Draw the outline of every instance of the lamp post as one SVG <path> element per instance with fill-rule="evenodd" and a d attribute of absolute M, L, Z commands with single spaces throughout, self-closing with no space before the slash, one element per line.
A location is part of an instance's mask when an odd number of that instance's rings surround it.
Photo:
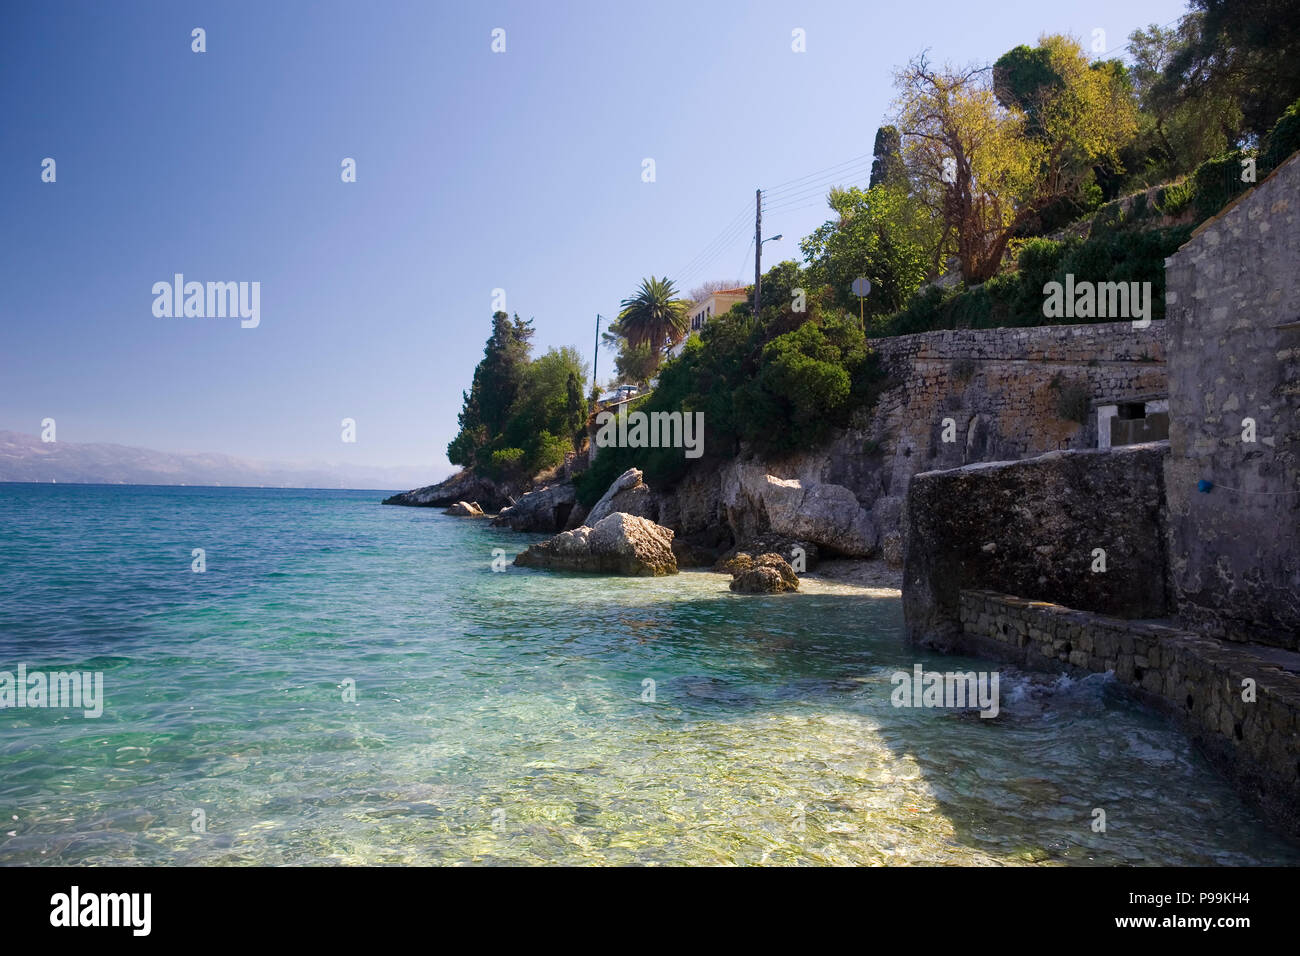
<path fill-rule="evenodd" d="M 593 393 L 598 394 L 598 374 L 597 374 L 602 316 L 598 313 L 596 317 L 596 335 L 593 362 Z"/>
<path fill-rule="evenodd" d="M 755 285 L 754 312 L 754 316 L 757 317 L 759 313 L 761 294 L 761 249 L 763 244 L 767 242 L 779 240 L 783 238 L 783 234 L 778 234 L 765 240 L 760 238 L 756 246 Z"/>

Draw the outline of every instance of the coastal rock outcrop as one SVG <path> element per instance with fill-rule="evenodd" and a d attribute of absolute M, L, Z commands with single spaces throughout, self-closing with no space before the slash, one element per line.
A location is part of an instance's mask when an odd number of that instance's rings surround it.
<path fill-rule="evenodd" d="M 477 502 L 458 501 L 444 511 L 446 515 L 459 516 L 480 517 L 485 516 L 485 512 Z"/>
<path fill-rule="evenodd" d="M 459 502 L 478 502 L 488 510 L 496 510 L 510 504 L 509 496 L 506 490 L 497 486 L 492 480 L 475 474 L 467 468 L 440 483 L 393 495 L 383 501 L 384 505 L 397 505 L 447 508 Z"/>
<path fill-rule="evenodd" d="M 589 572 L 635 576 L 655 576 L 679 573 L 672 546 L 674 532 L 645 518 L 623 513 L 614 513 L 603 518 L 593 525 L 562 532 L 546 541 L 533 545 L 517 556 L 514 563 L 520 566 L 556 570 Z"/>
<path fill-rule="evenodd" d="M 644 480 L 641 469 L 629 468 L 614 481 L 604 495 L 592 508 L 586 518 L 586 524 L 593 526 L 607 516 L 616 512 L 633 515 L 655 521 L 659 519 L 659 501 Z"/>
<path fill-rule="evenodd" d="M 492 522 L 493 527 L 505 526 L 517 531 L 528 532 L 555 533 L 564 529 L 576 504 L 576 493 L 572 481 L 565 481 L 522 495 L 510 506 L 502 509 Z"/>
<path fill-rule="evenodd" d="M 807 540 L 846 556 L 869 556 L 876 550 L 878 535 L 868 512 L 849 489 L 838 484 L 806 482 L 800 479 L 781 479 L 765 472 L 760 464 L 739 462 L 723 475 L 722 498 L 729 522 L 741 540 L 770 531 L 793 538 Z"/>
<path fill-rule="evenodd" d="M 730 590 L 740 593 L 779 593 L 798 590 L 798 577 L 790 565 L 777 553 L 764 553 L 755 558 L 743 553 L 731 559 L 730 565 L 733 575 Z"/>

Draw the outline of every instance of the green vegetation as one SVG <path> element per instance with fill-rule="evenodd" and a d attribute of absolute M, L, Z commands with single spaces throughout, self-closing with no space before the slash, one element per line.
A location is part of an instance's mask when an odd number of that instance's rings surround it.
<path fill-rule="evenodd" d="M 476 368 L 471 389 L 463 394 L 463 409 L 459 416 L 460 431 L 446 449 L 449 460 L 454 464 L 473 467 L 494 479 L 524 478 L 561 464 L 581 439 L 588 409 L 580 388 L 588 373 L 578 353 L 572 348 L 552 349 L 536 359 L 530 359 L 532 324 L 498 311 L 493 317 L 493 330 L 484 349 L 484 357 Z"/>
<path fill-rule="evenodd" d="M 764 290 L 772 289 L 773 301 L 756 321 L 747 303 L 706 325 L 699 337 L 689 339 L 680 357 L 664 365 L 655 391 L 632 405 L 633 410 L 704 412 L 706 458 L 734 456 L 742 441 L 760 452 L 778 454 L 812 447 L 848 421 L 853 411 L 871 403 L 884 385 L 877 360 L 855 316 L 823 311 L 814 301 L 806 314 L 794 312 L 787 282 L 799 275 L 794 263 L 781 263 L 764 277 Z M 688 464 L 681 449 L 601 448 L 595 464 L 577 480 L 578 496 L 586 505 L 596 502 L 616 476 L 631 466 L 642 468 L 651 484 L 670 485 L 682 477 Z"/>
<path fill-rule="evenodd" d="M 1056 411 L 1060 418 L 1082 424 L 1088 420 L 1091 403 L 1091 394 L 1085 382 L 1064 382 L 1058 373 L 1049 384 L 1049 388 L 1056 394 Z"/>
<path fill-rule="evenodd" d="M 854 279 L 863 275 L 872 282 L 872 292 L 863 304 L 866 315 L 873 316 L 898 310 L 915 293 L 925 278 L 930 255 L 938 240 L 937 227 L 921 205 L 910 198 L 904 185 L 882 184 L 865 191 L 855 187 L 831 192 L 827 202 L 839 218 L 825 223 L 799 244 L 808 264 L 806 279 L 809 288 L 821 290 L 824 302 L 857 315 L 860 306 L 850 287 Z"/>
<path fill-rule="evenodd" d="M 1164 260 L 1190 238 L 1191 226 L 1140 231 L 1115 231 L 1084 241 L 1073 239 L 1058 241 L 1040 238 L 1028 241 L 1020 249 L 1017 271 L 1004 273 L 978 286 L 941 288 L 934 285 L 912 299 L 905 308 L 873 325 L 870 331 L 873 336 L 908 334 L 942 329 L 1016 327 L 1087 322 L 1079 318 L 1057 319 L 1045 317 L 1043 287 L 1048 281 L 1064 282 L 1067 273 L 1097 281 L 1152 282 L 1153 319 L 1164 318 Z"/>

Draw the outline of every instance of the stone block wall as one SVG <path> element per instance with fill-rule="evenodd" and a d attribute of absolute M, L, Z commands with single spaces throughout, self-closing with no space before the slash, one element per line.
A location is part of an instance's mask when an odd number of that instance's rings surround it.
<path fill-rule="evenodd" d="M 1167 442 L 1105 450 L 1055 452 L 1022 461 L 979 464 L 914 476 L 903 520 L 903 605 L 909 638 L 940 650 L 950 650 L 960 631 L 959 592 L 964 589 L 985 589 L 1063 603 L 1073 607 L 1124 618 L 1159 618 L 1168 612 L 1163 473 Z"/>
<path fill-rule="evenodd" d="M 1097 405 L 1164 397 L 1167 389 L 1163 322 L 1152 322 L 1147 329 L 1135 329 L 1130 321 L 1100 324 L 933 332 L 876 340 L 872 343 L 898 384 L 898 394 L 888 396 L 895 440 L 888 464 L 896 484 L 903 485 L 915 473 L 959 466 L 978 461 L 1015 460 L 1057 450 L 1097 448 Z M 1080 422 L 1062 413 L 1062 395 L 1071 391 L 1087 404 Z M 943 441 L 944 418 L 954 419 L 957 441 Z"/>
<path fill-rule="evenodd" d="M 1240 789 L 1293 835 L 1300 835 L 1300 715 L 1300 659 L 1273 661 L 1245 647 L 1228 644 L 1160 623 L 1129 621 L 989 591 L 963 590 L 958 601 L 961 630 L 955 649 L 1007 661 L 1026 669 L 1113 672 L 1118 681 L 1179 720 L 1212 760 L 1233 779 Z"/>
<path fill-rule="evenodd" d="M 1205 633 L 1233 640 L 1253 640 L 1291 648 L 1300 647 L 1300 157 L 1298 153 L 1226 210 L 1202 226 L 1166 264 L 1171 455 L 1165 468 L 1169 505 L 1172 580 L 1181 619 Z M 1246 441 L 1245 418 L 1253 419 L 1256 441 Z M 1197 489 L 1201 480 L 1214 483 L 1208 494 Z"/>

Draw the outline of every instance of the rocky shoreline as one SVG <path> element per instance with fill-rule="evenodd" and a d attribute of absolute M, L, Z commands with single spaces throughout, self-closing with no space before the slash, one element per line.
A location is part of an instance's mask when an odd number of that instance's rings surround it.
<path fill-rule="evenodd" d="M 631 468 L 618 477 L 589 512 L 578 502 L 572 480 L 545 484 L 516 498 L 506 497 L 490 481 L 464 472 L 436 485 L 393 496 L 383 503 L 422 507 L 442 507 L 448 516 L 490 519 L 492 526 L 553 536 L 518 553 L 514 563 L 519 567 L 632 576 L 676 575 L 683 567 L 731 576 L 730 589 L 736 593 L 765 594 L 844 587 L 878 592 L 878 596 L 897 596 L 901 593 L 902 569 L 871 552 L 861 537 L 862 516 L 849 514 L 842 495 L 818 486 L 805 490 L 798 481 L 766 478 L 776 496 L 798 498 L 797 508 L 824 519 L 783 526 L 807 532 L 796 537 L 773 529 L 765 508 L 761 521 L 731 521 L 688 539 L 659 521 L 664 512 L 681 511 L 665 506 L 667 497 L 652 490 L 639 469 Z M 491 515 L 476 498 L 509 502 Z M 822 502 L 826 507 L 809 506 L 808 501 Z"/>

